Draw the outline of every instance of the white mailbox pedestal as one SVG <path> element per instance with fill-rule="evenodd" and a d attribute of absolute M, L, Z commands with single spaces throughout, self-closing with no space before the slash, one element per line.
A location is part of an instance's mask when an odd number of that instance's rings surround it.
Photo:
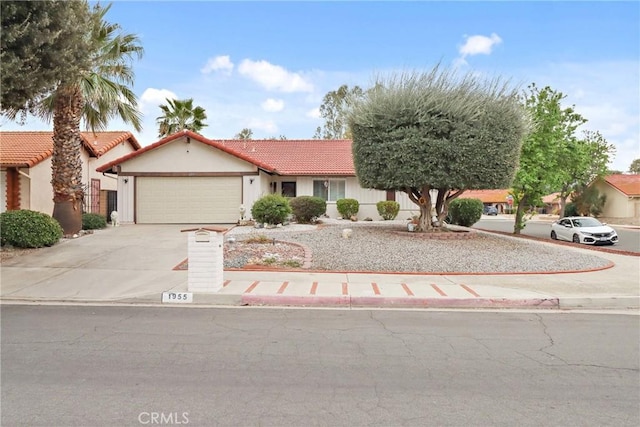
<path fill-rule="evenodd" d="M 188 291 L 198 293 L 214 293 L 219 291 L 223 286 L 223 233 L 227 229 L 212 227 L 210 228 L 203 228 L 180 230 L 183 232 L 188 232 Z"/>

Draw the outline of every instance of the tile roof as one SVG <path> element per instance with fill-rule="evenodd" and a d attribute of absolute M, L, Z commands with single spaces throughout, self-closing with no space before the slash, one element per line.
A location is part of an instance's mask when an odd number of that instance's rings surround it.
<path fill-rule="evenodd" d="M 458 197 L 463 198 L 473 198 L 480 199 L 484 203 L 506 203 L 507 197 L 509 195 L 510 189 L 491 189 L 489 190 L 467 190 Z"/>
<path fill-rule="evenodd" d="M 560 192 L 556 192 L 542 197 L 542 202 L 546 204 L 550 204 L 559 203 L 560 201 Z"/>
<path fill-rule="evenodd" d="M 352 156 L 352 144 L 350 140 L 222 140 L 218 142 L 238 152 L 244 153 L 249 157 L 272 166 L 273 170 L 281 175 L 340 175 L 355 176 L 355 171 Z"/>
<path fill-rule="evenodd" d="M 185 136 L 218 149 L 253 164 L 266 171 L 283 175 L 343 175 L 354 176 L 355 172 L 352 159 L 350 140 L 210 140 L 203 136 L 190 131 L 182 131 L 167 137 L 150 145 L 100 166 L 96 171 L 103 172 L 110 170 L 115 166 Z"/>
<path fill-rule="evenodd" d="M 623 193 L 628 196 L 640 196 L 640 174 L 615 174 L 604 177 L 604 180 L 609 184 Z"/>
<path fill-rule="evenodd" d="M 53 132 L 49 131 L 1 131 L 0 136 L 0 165 L 7 166 L 32 167 L 51 156 L 53 152 L 53 143 L 52 138 Z M 140 145 L 131 132 L 119 131 L 108 131 L 106 132 L 82 132 L 83 144 L 92 157 L 100 157 L 120 143 L 128 140 L 135 150 L 140 149 Z"/>

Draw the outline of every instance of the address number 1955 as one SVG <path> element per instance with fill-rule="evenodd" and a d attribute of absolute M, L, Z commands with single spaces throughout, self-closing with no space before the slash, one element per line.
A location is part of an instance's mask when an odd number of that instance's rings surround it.
<path fill-rule="evenodd" d="M 162 297 L 162 303 L 189 303 L 193 302 L 193 294 L 189 292 L 163 292 Z"/>

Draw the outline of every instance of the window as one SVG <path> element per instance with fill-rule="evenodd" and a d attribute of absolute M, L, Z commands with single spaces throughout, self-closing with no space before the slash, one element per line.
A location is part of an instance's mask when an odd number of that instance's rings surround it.
<path fill-rule="evenodd" d="M 286 197 L 296 197 L 296 182 L 282 182 L 281 185 L 282 191 L 282 195 Z"/>
<path fill-rule="evenodd" d="M 345 198 L 345 180 L 313 180 L 313 196 L 322 198 L 326 201 L 334 202 L 340 199 Z"/>

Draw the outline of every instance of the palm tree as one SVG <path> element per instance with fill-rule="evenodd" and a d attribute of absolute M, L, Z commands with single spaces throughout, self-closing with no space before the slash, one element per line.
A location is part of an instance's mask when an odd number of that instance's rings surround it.
<path fill-rule="evenodd" d="M 193 99 L 177 100 L 166 98 L 167 105 L 160 105 L 163 115 L 156 119 L 159 126 L 159 137 L 161 138 L 183 130 L 189 130 L 198 133 L 202 128 L 207 126 L 204 122 L 207 118 L 205 110 L 199 106 L 193 107 Z"/>
<path fill-rule="evenodd" d="M 82 175 L 80 122 L 84 120 L 85 126 L 93 132 L 105 129 L 110 119 L 117 117 L 130 124 L 138 131 L 142 130 L 141 121 L 141 114 L 138 110 L 136 96 L 130 88 L 134 80 L 131 64 L 133 58 L 142 56 L 143 50 L 136 35 L 122 34 L 120 26 L 105 21 L 104 17 L 110 8 L 97 5 L 92 10 L 93 27 L 89 35 L 92 47 L 87 53 L 90 59 L 90 67 L 67 77 L 39 107 L 38 114 L 49 121 L 53 115 L 53 135 L 52 180 L 54 208 L 53 217 L 58 220 L 66 234 L 75 234 L 82 229 L 82 203 L 84 196 Z"/>

